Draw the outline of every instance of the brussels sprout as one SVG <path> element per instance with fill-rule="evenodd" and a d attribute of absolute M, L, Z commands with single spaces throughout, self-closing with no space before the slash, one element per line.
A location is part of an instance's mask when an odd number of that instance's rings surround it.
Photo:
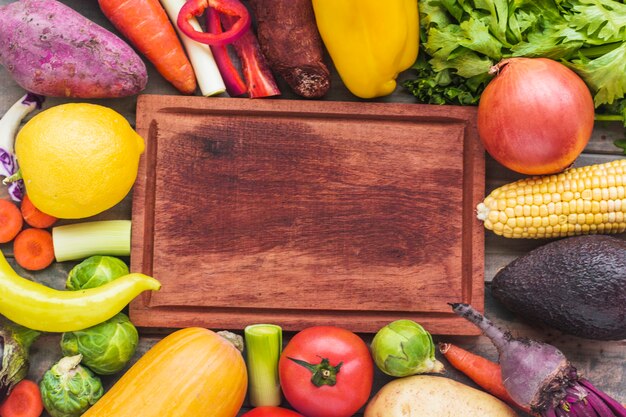
<path fill-rule="evenodd" d="M 372 341 L 371 347 L 374 360 L 379 369 L 389 375 L 399 377 L 424 373 L 438 373 L 443 372 L 443 364 L 435 359 L 435 347 L 431 335 L 419 324 L 410 320 L 397 320 L 379 330 Z"/>
<path fill-rule="evenodd" d="M 69 356 L 79 354 L 83 356 L 82 363 L 98 374 L 103 375 L 113 374 L 123 369 L 134 354 L 138 343 L 138 333 L 135 327 L 124 313 L 119 313 L 110 319 L 92 327 L 78 331 L 63 333 L 61 340 L 61 348 L 64 355 Z"/>
<path fill-rule="evenodd" d="M 129 273 L 129 268 L 121 259 L 110 256 L 92 256 L 83 261 L 70 270 L 66 283 L 66 288 L 70 290 L 77 290 L 97 287 L 105 284 L 113 280 Z"/>
<path fill-rule="evenodd" d="M 53 417 L 79 417 L 101 397 L 104 391 L 100 379 L 88 369 L 80 365 L 81 354 L 73 356 L 64 357 L 46 371 L 40 383 L 40 389 L 44 406 L 47 412 Z"/>

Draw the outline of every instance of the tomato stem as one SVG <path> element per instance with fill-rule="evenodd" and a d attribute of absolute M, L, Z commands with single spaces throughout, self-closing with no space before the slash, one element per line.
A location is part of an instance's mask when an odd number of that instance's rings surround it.
<path fill-rule="evenodd" d="M 324 385 L 333 386 L 336 384 L 336 376 L 339 372 L 343 362 L 341 362 L 335 366 L 332 366 L 327 358 L 323 358 L 319 364 L 311 364 L 303 360 L 287 357 L 297 364 L 302 366 L 312 372 L 311 382 L 317 387 Z"/>

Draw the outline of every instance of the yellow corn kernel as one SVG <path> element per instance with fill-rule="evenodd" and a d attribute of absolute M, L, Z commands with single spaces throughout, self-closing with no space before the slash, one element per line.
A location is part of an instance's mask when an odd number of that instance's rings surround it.
<path fill-rule="evenodd" d="M 549 238 L 570 236 L 587 233 L 621 233 L 626 231 L 626 158 L 606 163 L 570 169 L 558 174 L 528 178 L 507 184 L 495 190 L 477 207 L 478 218 L 485 221 L 484 226 L 497 234 L 514 238 Z"/>

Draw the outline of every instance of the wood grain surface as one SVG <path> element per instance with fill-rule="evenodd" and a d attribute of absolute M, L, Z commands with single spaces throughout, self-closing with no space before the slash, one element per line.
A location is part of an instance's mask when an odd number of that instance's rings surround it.
<path fill-rule="evenodd" d="M 476 137 L 474 108 L 366 103 L 231 99 L 146 95 L 138 99 L 137 130 L 148 142 L 134 191 L 132 269 L 153 275 L 163 283 L 163 289 L 132 304 L 131 317 L 138 325 L 164 327 L 196 325 L 241 328 L 252 321 L 271 320 L 292 331 L 316 324 L 337 324 L 355 331 L 374 331 L 391 320 L 409 317 L 422 322 L 435 332 L 451 334 L 476 334 L 475 328 L 452 314 L 447 303 L 462 300 L 483 309 L 483 235 L 480 224 L 471 214 L 484 192 L 484 153 Z"/>
<path fill-rule="evenodd" d="M 626 340 L 608 342 L 577 338 L 524 319 L 508 311 L 491 296 L 489 283 L 497 270 L 535 247 L 545 244 L 545 240 L 506 239 L 484 230 L 485 243 L 484 248 L 485 313 L 497 324 L 510 329 L 515 336 L 532 337 L 552 344 L 561 350 L 579 370 L 598 387 L 621 402 L 626 404 Z M 625 157 L 620 150 L 612 144 L 615 140 L 624 138 L 624 127 L 618 122 L 596 122 L 592 137 L 584 151 L 575 162 L 576 167 Z M 40 381 L 45 371 L 62 356 L 59 345 L 60 334 L 43 334 L 31 348 L 29 378 L 35 381 Z M 24 270 L 17 265 L 13 257 L 12 244 L 0 244 L 0 248 L 16 271 L 27 278 L 60 289 L 64 287 L 68 272 L 77 262 L 58 262 L 43 271 L 31 272 Z M 498 357 L 495 348 L 485 336 L 458 336 L 434 335 L 435 341 L 455 343 L 473 352 L 494 360 Z M 63 98 L 48 98 L 44 104 L 44 108 L 71 101 L 86 101 L 111 107 L 123 115 L 134 126 L 135 120 L 137 96 L 120 99 L 96 100 L 75 100 Z M 11 78 L 6 71 L 0 67 L 0 112 L 4 112 L 25 93 Z M 486 155 L 486 192 L 521 176 L 508 170 Z M 95 3 L 81 0 L 60 0 L 83 15 L 113 32 L 119 34 L 103 15 Z M 138 349 L 132 360 L 133 363 L 152 346 L 173 330 L 165 328 L 140 328 L 140 339 Z M 174 88 L 161 77 L 150 63 L 146 62 L 150 79 L 144 94 L 177 94 Z M 332 88 L 322 101 L 346 101 L 363 102 L 348 92 L 335 71 L 331 68 Z M 122 202 L 105 212 L 86 220 L 107 219 L 131 219 L 132 194 L 129 194 Z M 400 86 L 402 80 L 414 77 L 414 72 L 409 70 L 399 75 L 400 84 L 393 94 L 373 101 L 413 105 L 416 99 Z M 446 364 L 446 376 L 472 386 L 473 382 L 450 366 L 438 352 L 437 358 Z M 372 396 L 392 378 L 376 370 Z M 280 80 L 279 85 L 283 93 L 280 98 L 286 100 L 294 99 L 287 85 Z M 106 389 L 122 375 L 123 371 L 115 375 L 102 378 Z M 366 341 L 370 341 L 373 333 L 358 333 Z M 284 343 L 288 343 L 294 332 L 285 332 Z M 8 199 L 5 188 L 0 188 L 0 198 Z M 250 404 L 246 402 L 239 415 L 249 410 Z M 0 4 L 6 4 L 14 0 L 0 0 Z M 223 329 L 223 325 L 216 325 L 215 330 Z M 626 239 L 626 234 L 621 234 L 619 238 Z M 181 199 L 185 199 L 185 194 L 179 193 Z M 282 406 L 290 407 L 286 400 Z M 45 411 L 42 417 L 50 417 Z M 180 280 L 184 281 L 186 277 L 181 275 Z M 363 416 L 361 411 L 354 416 Z M 61 220 L 60 224 L 69 223 Z"/>

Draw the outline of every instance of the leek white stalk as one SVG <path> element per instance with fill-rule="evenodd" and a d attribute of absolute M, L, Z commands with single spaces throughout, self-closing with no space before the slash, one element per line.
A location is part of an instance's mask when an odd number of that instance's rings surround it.
<path fill-rule="evenodd" d="M 9 196 L 15 201 L 21 201 L 24 193 L 23 186 L 23 182 L 19 176 L 15 176 L 18 171 L 18 166 L 14 150 L 14 144 L 16 135 L 21 122 L 30 113 L 37 108 L 41 108 L 44 97 L 29 93 L 23 96 L 14 104 L 9 109 L 0 120 L 0 176 L 7 177 L 3 183 L 8 185 Z"/>
<path fill-rule="evenodd" d="M 52 227 L 52 235 L 55 258 L 59 262 L 82 259 L 95 255 L 130 256 L 131 220 L 103 220 Z"/>
<path fill-rule="evenodd" d="M 281 393 L 278 370 L 278 363 L 282 350 L 282 330 L 280 326 L 269 324 L 257 324 L 248 326 L 244 330 L 245 344 L 247 353 L 246 358 L 248 369 L 250 403 L 255 407 L 264 406 L 278 406 L 281 402 Z"/>
<path fill-rule="evenodd" d="M 195 41 L 190 38 L 179 29 L 177 23 L 178 15 L 182 7 L 185 3 L 185 0 L 160 0 L 179 36 L 187 53 L 197 79 L 198 85 L 203 96 L 210 96 L 222 93 L 226 91 L 225 85 L 209 46 Z M 202 31 L 201 26 L 195 18 L 190 18 L 189 23 L 198 31 Z"/>

